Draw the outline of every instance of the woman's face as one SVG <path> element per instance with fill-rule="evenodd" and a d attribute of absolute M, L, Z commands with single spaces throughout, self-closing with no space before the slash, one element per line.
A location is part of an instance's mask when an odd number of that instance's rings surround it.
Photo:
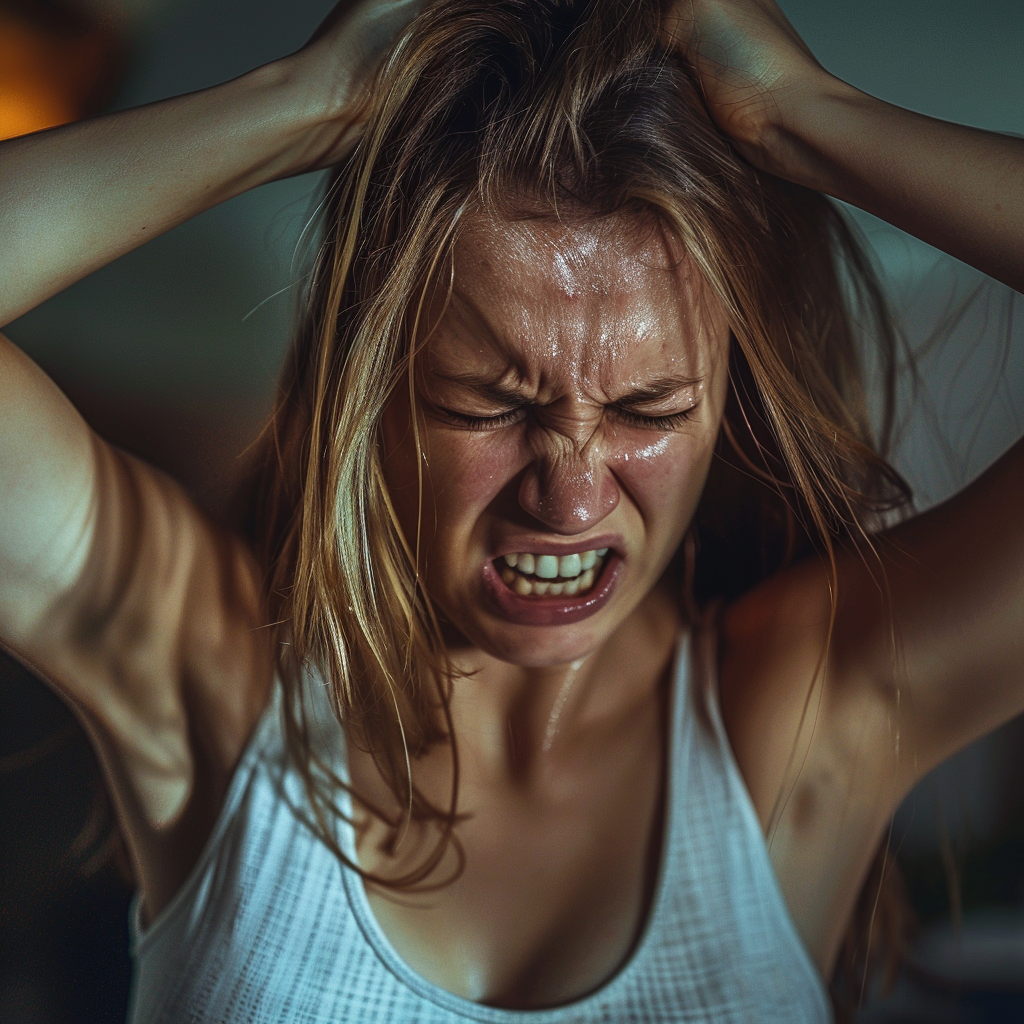
<path fill-rule="evenodd" d="M 659 229 L 642 230 L 621 218 L 560 223 L 552 219 L 500 221 L 478 216 L 468 223 L 455 249 L 453 290 L 450 302 L 417 359 L 417 393 L 423 488 L 420 505 L 415 441 L 407 391 L 400 387 L 385 411 L 382 434 L 385 479 L 409 544 L 419 543 L 421 576 L 433 601 L 461 641 L 508 662 L 530 667 L 569 663 L 594 651 L 655 586 L 685 533 L 705 483 L 723 410 L 727 378 L 728 324 L 676 241 Z"/>

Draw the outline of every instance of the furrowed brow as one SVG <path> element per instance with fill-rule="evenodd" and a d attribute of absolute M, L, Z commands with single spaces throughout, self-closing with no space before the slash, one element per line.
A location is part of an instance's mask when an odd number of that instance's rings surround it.
<path fill-rule="evenodd" d="M 523 396 L 517 383 L 510 379 L 507 371 L 499 375 L 466 371 L 441 372 L 435 369 L 433 374 L 441 380 L 472 390 L 482 397 L 500 404 L 521 401 Z"/>
<path fill-rule="evenodd" d="M 655 402 L 665 399 L 686 388 L 699 387 L 704 383 L 704 376 L 694 377 L 669 376 L 658 378 L 634 388 L 615 401 L 619 405 L 641 405 Z"/>

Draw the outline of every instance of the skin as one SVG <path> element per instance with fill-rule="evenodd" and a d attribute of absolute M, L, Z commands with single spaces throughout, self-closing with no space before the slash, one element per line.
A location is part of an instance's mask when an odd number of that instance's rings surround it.
<path fill-rule="evenodd" d="M 495 223 L 478 216 L 467 226 L 456 251 L 453 295 L 424 352 L 419 392 L 425 466 L 424 520 L 418 524 L 417 454 L 406 393 L 396 395 L 383 422 L 385 476 L 407 537 L 421 536 L 423 570 L 430 595 L 457 631 L 452 646 L 474 661 L 475 649 L 503 662 L 541 668 L 587 658 L 655 586 L 680 543 L 703 489 L 724 405 L 727 376 L 728 326 L 721 309 L 713 308 L 677 244 L 652 227 L 641 234 L 619 220 L 562 224 L 550 218 Z M 614 599 L 594 616 L 568 627 L 514 625 L 487 607 L 480 568 L 502 551 L 536 551 L 537 543 L 562 538 L 565 551 L 613 547 L 624 560 Z"/>
<path fill-rule="evenodd" d="M 726 397 L 728 332 L 724 314 L 709 301 L 676 242 L 656 229 L 615 220 L 561 223 L 550 218 L 497 222 L 477 216 L 467 226 L 456 248 L 453 292 L 422 355 L 418 394 L 420 445 L 413 434 L 407 391 L 393 398 L 383 424 L 385 475 L 406 536 L 421 538 L 421 564 L 428 591 L 447 622 L 452 659 L 466 675 L 457 681 L 451 705 L 462 769 L 460 808 L 472 817 L 458 830 L 467 863 L 455 883 L 424 898 L 391 899 L 371 891 L 373 909 L 401 954 L 419 973 L 466 997 L 509 1006 L 557 1004 L 596 987 L 628 953 L 642 925 L 657 863 L 668 666 L 682 622 L 672 588 L 658 584 L 691 519 L 709 468 Z M 499 550 L 532 551 L 555 539 L 572 551 L 613 545 L 623 561 L 612 600 L 588 619 L 559 627 L 512 623 L 487 605 L 480 570 Z M 416 861 L 433 837 L 414 831 L 399 859 L 380 856 L 381 830 L 368 820 L 358 849 L 362 862 L 385 874 Z M 449 784 L 447 752 L 438 751 L 416 765 L 416 780 L 441 804 Z M 349 760 L 357 784 L 399 813 L 366 756 L 353 751 Z M 421 450 L 424 457 L 423 519 L 415 469 Z"/>
<path fill-rule="evenodd" d="M 384 929 L 412 965 L 455 992 L 511 1006 L 566 1000 L 601 984 L 623 960 L 645 915 L 660 826 L 665 678 L 681 613 L 657 580 L 696 503 L 722 407 L 724 325 L 668 239 L 619 223 L 538 220 L 470 226 L 457 257 L 455 297 L 423 355 L 419 388 L 427 489 L 423 568 L 463 669 L 452 709 L 463 741 L 466 874 L 423 912 L 370 897 Z M 251 554 L 203 517 L 173 481 L 104 445 L 32 361 L 0 337 L 0 638 L 70 701 L 92 735 L 120 814 L 149 915 L 167 904 L 193 864 L 218 812 L 234 764 L 265 703 L 272 673 Z M 723 717 L 798 932 L 826 975 L 874 848 L 897 801 L 935 762 L 1024 709 L 1024 527 L 1024 449 L 1019 444 L 955 499 L 878 538 L 890 597 L 886 603 L 858 551 L 840 553 L 837 611 L 827 665 L 820 665 L 829 625 L 829 585 L 818 564 L 797 565 L 723 611 L 719 660 Z M 336 160 L 359 134 L 368 71 L 413 5 L 343 4 L 306 49 L 222 87 L 0 145 L 0 322 L 5 323 L 148 238 L 249 187 Z M 825 73 L 769 0 L 678 3 L 665 21 L 666 41 L 693 61 L 716 122 L 755 165 L 865 207 L 1019 289 L 1024 283 L 1024 143 L 932 120 L 872 99 Z M 480 568 L 510 534 L 579 544 L 606 532 L 621 538 L 624 577 L 611 602 L 589 620 L 545 632 L 497 620 L 478 600 Z M 670 363 L 705 383 L 692 419 L 667 433 L 617 419 L 623 393 Z M 507 410 L 450 378 L 453 363 L 510 375 L 524 420 L 479 432 L 445 419 L 444 409 L 485 417 Z M 417 455 L 409 440 L 409 410 L 396 399 L 387 415 L 384 445 L 396 503 L 408 531 L 419 501 L 396 482 Z M 447 762 L 429 756 L 416 768 L 427 795 L 446 794 Z M 371 797 L 381 789 L 371 765 L 354 755 L 352 775 Z M 366 867 L 378 865 L 372 834 L 359 848 Z"/>

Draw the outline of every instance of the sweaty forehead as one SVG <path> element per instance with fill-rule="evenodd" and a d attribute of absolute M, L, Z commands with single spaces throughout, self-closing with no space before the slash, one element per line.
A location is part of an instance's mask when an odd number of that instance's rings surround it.
<path fill-rule="evenodd" d="M 438 357 L 474 355 L 477 359 L 506 360 L 531 377 L 545 372 L 542 364 L 620 374 L 651 361 L 696 375 L 709 334 L 703 290 L 678 241 L 657 225 L 623 217 L 561 221 L 548 217 L 506 220 L 477 214 L 469 218 L 455 246 L 453 292 L 438 334 Z"/>
<path fill-rule="evenodd" d="M 589 297 L 622 301 L 632 297 L 657 299 L 661 293 L 676 292 L 680 281 L 689 278 L 690 264 L 677 241 L 657 225 L 620 216 L 559 221 L 552 217 L 506 220 L 479 214 L 468 218 L 455 249 L 455 286 L 470 293 L 502 283 L 502 292 L 510 297 L 586 305 Z"/>

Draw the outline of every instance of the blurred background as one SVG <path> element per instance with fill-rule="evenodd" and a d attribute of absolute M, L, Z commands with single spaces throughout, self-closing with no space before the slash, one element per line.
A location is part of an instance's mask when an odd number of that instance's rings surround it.
<path fill-rule="evenodd" d="M 214 514 L 223 509 L 242 452 L 267 412 L 304 265 L 295 252 L 317 195 L 316 175 L 269 185 L 208 212 L 68 290 L 8 327 L 7 333 L 54 377 L 102 435 L 175 474 Z M 83 736 L 64 706 L 24 669 L 0 657 L 0 1023 L 53 1024 L 121 1021 L 128 993 L 127 885 L 106 852 L 102 822 L 94 815 L 96 766 Z M 1024 721 L 1018 720 L 960 754 L 923 781 L 898 813 L 892 836 L 921 932 L 894 992 L 868 994 L 864 1022 L 1024 1022 Z M 331 6 L 327 0 L 0 0 L 0 138 L 216 84 L 299 47 Z M 1024 405 L 1024 308 L 1008 290 L 882 223 L 854 213 L 877 254 L 895 307 L 921 372 L 903 376 L 901 432 L 894 459 L 926 508 L 966 483 L 1021 434 Z M 1019 0 L 782 0 L 782 6 L 827 68 L 871 93 L 926 113 L 1001 131 L 1024 133 L 1024 4 Z"/>

